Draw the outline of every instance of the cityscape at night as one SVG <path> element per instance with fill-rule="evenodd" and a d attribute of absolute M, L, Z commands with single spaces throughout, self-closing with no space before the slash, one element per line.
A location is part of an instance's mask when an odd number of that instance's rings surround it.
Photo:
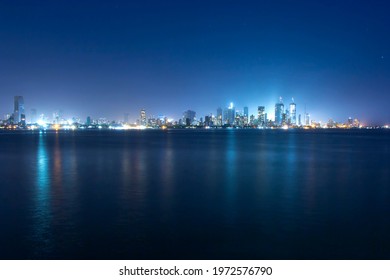
<path fill-rule="evenodd" d="M 27 122 L 33 108 L 39 115 L 44 114 L 51 122 L 53 113 L 62 111 L 66 118 L 79 118 L 84 123 L 89 115 L 93 119 L 106 118 L 111 121 L 124 121 L 124 114 L 128 114 L 131 124 L 139 119 L 140 109 L 145 109 L 149 117 L 162 115 L 178 121 L 187 109 L 195 111 L 197 118 L 215 115 L 218 107 L 225 109 L 232 101 L 236 109 L 242 113 L 245 106 L 249 107 L 249 114 L 257 117 L 258 106 L 264 106 L 269 119 L 274 121 L 274 106 L 282 95 L 286 111 L 293 97 L 297 106 L 297 114 L 304 118 L 305 108 L 313 121 L 325 123 L 330 119 L 344 124 L 349 117 L 356 118 L 365 125 L 380 126 L 388 124 L 390 113 L 386 105 L 390 102 L 389 25 L 386 2 L 380 1 L 375 5 L 367 1 L 333 1 L 326 3 L 311 1 L 262 1 L 258 3 L 213 0 L 209 4 L 174 1 L 126 1 L 100 2 L 86 0 L 71 4 L 66 1 L 55 3 L 36 3 L 29 1 L 0 1 L 0 33 L 2 40 L 0 47 L 0 119 L 6 120 L 4 115 L 13 113 L 13 96 L 24 96 Z"/>
<path fill-rule="evenodd" d="M 388 1 L 236 0 L 183 1 L 175 0 L 58 0 L 54 1 L 0 0 L 0 219 L 0 279 L 17 279 L 3 275 L 6 270 L 17 276 L 33 267 L 37 276 L 52 269 L 51 277 L 34 279 L 96 279 L 129 276 L 150 266 L 160 266 L 159 274 L 170 264 L 183 266 L 178 278 L 185 279 L 184 269 L 199 269 L 204 279 L 210 279 L 211 275 L 244 279 L 314 279 L 318 278 L 367 279 L 384 271 L 389 275 L 390 247 L 390 5 Z M 87 274 L 67 277 L 81 269 L 88 270 Z M 369 272 L 367 277 L 355 277 L 363 269 Z M 353 273 L 343 277 L 337 274 L 341 269 Z M 300 277 L 307 267 L 310 278 Z"/>
<path fill-rule="evenodd" d="M 312 119 L 310 113 L 306 112 L 306 105 L 303 114 L 297 112 L 297 105 L 292 97 L 291 103 L 285 105 L 281 96 L 274 108 L 274 119 L 269 119 L 265 106 L 258 106 L 257 111 L 251 114 L 247 105 L 241 110 L 235 107 L 232 102 L 225 108 L 218 107 L 215 113 L 198 117 L 195 111 L 191 110 L 187 110 L 183 112 L 182 118 L 176 120 L 163 115 L 156 116 L 147 114 L 146 110 L 141 109 L 139 113 L 139 118 L 134 121 L 130 121 L 128 113 L 125 113 L 122 120 L 111 120 L 102 117 L 95 119 L 88 116 L 84 121 L 77 117 L 71 116 L 66 117 L 63 111 L 57 111 L 53 113 L 51 118 L 43 114 L 39 114 L 36 109 L 31 109 L 30 115 L 26 115 L 24 100 L 23 96 L 14 96 L 14 112 L 11 114 L 7 114 L 1 124 L 0 128 L 5 129 L 53 129 L 57 130 L 62 129 L 119 129 L 172 128 L 242 128 L 280 128 L 284 129 L 293 128 L 302 128 L 306 129 L 319 128 L 340 128 L 344 129 L 349 128 L 390 128 L 385 124 L 380 126 L 361 123 L 358 118 L 349 117 L 345 122 L 334 121 L 332 118 L 325 122 Z"/>

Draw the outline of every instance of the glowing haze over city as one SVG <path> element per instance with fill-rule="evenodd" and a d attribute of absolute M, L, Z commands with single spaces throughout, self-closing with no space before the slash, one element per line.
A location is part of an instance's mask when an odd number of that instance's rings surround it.
<path fill-rule="evenodd" d="M 51 118 L 55 112 L 63 112 L 64 118 L 76 117 L 84 121 L 88 117 L 122 121 L 126 113 L 131 123 L 139 119 L 141 109 L 145 109 L 147 116 L 164 116 L 178 121 L 186 110 L 195 110 L 197 119 L 211 114 L 216 115 L 219 107 L 226 109 L 232 101 L 236 110 L 243 112 L 245 106 L 249 107 L 249 115 L 258 115 L 258 106 L 264 106 L 269 119 L 275 120 L 275 105 L 281 96 L 287 108 L 293 97 L 298 115 L 307 111 L 315 121 L 326 122 L 330 119 L 344 123 L 349 118 L 357 118 L 365 124 L 384 125 L 390 121 L 389 105 L 390 71 L 390 23 L 385 2 L 363 3 L 352 1 L 317 3 L 313 1 L 239 1 L 213 1 L 188 3 L 184 1 L 112 1 L 105 3 L 90 1 L 38 1 L 2 1 L 0 5 L 0 34 L 2 42 L 0 46 L 0 119 L 13 112 L 14 96 L 23 96 L 27 121 L 32 109 Z"/>

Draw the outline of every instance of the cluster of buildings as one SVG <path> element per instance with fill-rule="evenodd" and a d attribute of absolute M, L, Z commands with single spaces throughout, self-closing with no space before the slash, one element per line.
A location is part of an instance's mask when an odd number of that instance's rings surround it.
<path fill-rule="evenodd" d="M 286 105 L 280 97 L 274 108 L 275 112 L 274 119 L 270 119 L 267 114 L 265 106 L 258 106 L 255 114 L 249 115 L 249 110 L 247 106 L 243 107 L 243 110 L 237 110 L 232 102 L 224 109 L 219 107 L 216 111 L 216 114 L 210 114 L 203 117 L 197 118 L 196 112 L 192 110 L 188 110 L 184 112 L 181 119 L 177 120 L 168 119 L 166 116 L 148 116 L 145 109 L 141 109 L 136 123 L 129 122 L 129 114 L 125 114 L 123 121 L 110 121 L 104 118 L 94 119 L 88 116 L 84 122 L 78 118 L 64 119 L 62 111 L 55 111 L 51 119 L 42 114 L 38 116 L 35 109 L 31 110 L 28 122 L 26 119 L 24 100 L 23 96 L 14 96 L 14 112 L 5 116 L 4 120 L 0 121 L 0 128 L 7 129 L 89 129 L 122 129 L 163 128 L 227 128 L 231 127 L 238 128 L 338 128 L 358 128 L 362 127 L 358 120 L 350 118 L 344 123 L 338 123 L 330 120 L 326 123 L 316 122 L 310 119 L 310 114 L 305 111 L 303 115 L 297 113 L 297 106 L 293 99 Z"/>
<path fill-rule="evenodd" d="M 297 106 L 293 99 L 289 104 L 284 104 L 282 97 L 280 97 L 274 108 L 275 112 L 273 120 L 268 117 L 265 106 L 258 106 L 255 114 L 249 115 L 249 110 L 246 105 L 242 110 L 237 110 L 232 102 L 226 109 L 218 108 L 215 115 L 211 114 L 199 119 L 196 118 L 196 113 L 191 110 L 185 111 L 181 120 L 179 120 L 179 125 L 202 127 L 235 127 L 242 128 L 246 127 L 257 128 L 360 128 L 361 126 L 360 122 L 356 119 L 349 118 L 346 123 L 337 123 L 330 119 L 327 123 L 316 122 L 310 118 L 310 114 L 306 112 L 306 107 L 303 116 L 301 114 L 297 114 Z"/>
<path fill-rule="evenodd" d="M 256 114 L 249 115 L 249 110 L 246 105 L 242 110 L 237 110 L 232 102 L 226 109 L 218 108 L 216 114 L 216 115 L 205 116 L 203 124 L 204 126 L 231 127 L 229 126 L 238 127 L 258 127 L 262 128 L 273 127 L 281 127 L 285 126 L 294 127 L 302 126 L 300 114 L 297 120 L 296 105 L 293 100 L 289 105 L 289 108 L 285 110 L 282 98 L 280 98 L 279 102 L 275 104 L 275 119 L 271 120 L 267 115 L 265 106 L 258 106 Z M 195 112 L 192 113 L 193 117 L 188 119 L 188 111 L 184 113 L 183 124 L 185 119 L 186 125 L 193 122 L 197 123 L 195 119 Z M 310 115 L 306 114 L 307 126 L 310 122 Z M 200 120 L 200 125 L 202 125 L 202 117 Z"/>
<path fill-rule="evenodd" d="M 24 100 L 23 96 L 15 96 L 14 99 L 14 112 L 11 114 L 7 114 L 5 117 L 5 123 L 11 125 L 17 125 L 21 127 L 25 127 L 26 125 L 26 117 L 25 113 Z"/>

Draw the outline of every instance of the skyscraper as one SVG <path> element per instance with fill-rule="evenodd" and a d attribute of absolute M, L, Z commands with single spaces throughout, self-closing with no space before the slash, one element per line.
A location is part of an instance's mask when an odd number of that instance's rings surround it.
<path fill-rule="evenodd" d="M 24 104 L 24 100 L 23 96 L 15 96 L 14 99 L 14 120 L 15 124 L 18 124 L 25 125 L 25 113 Z"/>
<path fill-rule="evenodd" d="M 292 103 L 290 103 L 290 111 L 289 109 L 290 117 L 290 122 L 292 125 L 296 125 L 297 124 L 296 111 L 296 104 L 294 103 L 294 99 L 292 99 Z"/>
<path fill-rule="evenodd" d="M 204 125 L 207 126 L 211 126 L 212 124 L 212 116 L 210 116 L 206 115 L 205 118 Z"/>
<path fill-rule="evenodd" d="M 283 102 L 282 97 L 280 97 L 279 102 L 275 104 L 275 123 L 278 125 L 282 125 L 283 119 L 284 110 L 284 106 Z"/>
<path fill-rule="evenodd" d="M 222 126 L 222 119 L 223 121 L 222 114 L 222 108 L 218 107 L 220 108 L 217 108 L 217 124 L 218 126 Z"/>
<path fill-rule="evenodd" d="M 89 115 L 86 120 L 86 125 L 89 126 L 91 125 L 91 118 Z"/>
<path fill-rule="evenodd" d="M 245 106 L 244 109 L 244 117 L 243 115 L 244 119 L 244 123 L 246 126 L 249 122 L 249 111 L 247 106 Z"/>
<path fill-rule="evenodd" d="M 352 127 L 353 123 L 353 121 L 352 117 L 349 117 L 347 123 L 349 127 Z"/>
<path fill-rule="evenodd" d="M 140 123 L 142 126 L 146 126 L 147 122 L 146 117 L 146 113 L 145 109 L 142 109 L 140 112 Z"/>
<path fill-rule="evenodd" d="M 232 103 L 230 103 L 230 105 L 227 110 L 226 123 L 232 125 L 234 124 L 235 116 L 235 111 L 234 104 Z"/>
<path fill-rule="evenodd" d="M 291 124 L 290 115 L 289 109 L 286 109 L 283 115 L 283 119 L 282 124 L 284 125 L 288 124 Z"/>
<path fill-rule="evenodd" d="M 285 114 L 284 112 L 282 115 L 282 122 L 281 123 L 283 126 L 287 124 L 288 122 L 288 111 L 287 109 Z"/>
<path fill-rule="evenodd" d="M 249 111 L 247 106 L 245 106 L 244 109 L 244 116 L 248 117 L 249 119 Z"/>
<path fill-rule="evenodd" d="M 195 119 L 196 115 L 196 112 L 191 110 L 188 110 L 183 113 L 183 117 L 184 123 L 188 126 L 192 124 Z"/>
<path fill-rule="evenodd" d="M 263 106 L 258 106 L 258 125 L 260 126 L 264 126 L 265 124 L 265 107 Z"/>
<path fill-rule="evenodd" d="M 305 125 L 308 125 L 306 126 L 310 125 L 310 114 L 309 113 L 305 113 Z"/>

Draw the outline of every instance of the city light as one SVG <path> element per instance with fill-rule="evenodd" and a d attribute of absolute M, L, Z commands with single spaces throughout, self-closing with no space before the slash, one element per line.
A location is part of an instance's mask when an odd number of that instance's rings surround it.
<path fill-rule="evenodd" d="M 47 127 L 47 123 L 43 120 L 41 119 L 37 121 L 37 123 L 40 127 L 45 128 Z"/>
<path fill-rule="evenodd" d="M 216 114 L 211 112 L 204 116 L 197 116 L 195 111 L 191 110 L 187 110 L 183 112 L 182 118 L 176 120 L 165 116 L 167 115 L 160 114 L 156 117 L 149 115 L 145 109 L 139 110 L 139 118 L 134 122 L 129 121 L 129 113 L 124 114 L 124 121 L 115 121 L 104 118 L 100 118 L 94 119 L 88 116 L 83 122 L 80 118 L 72 116 L 65 118 L 62 111 L 55 111 L 51 120 L 42 113 L 39 119 L 36 119 L 37 111 L 33 109 L 33 116 L 27 116 L 27 122 L 24 110 L 24 100 L 23 96 L 15 96 L 14 101 L 14 108 L 16 108 L 13 114 L 7 114 L 6 120 L 0 122 L 0 129 L 41 129 L 56 130 L 99 129 L 122 130 L 164 129 L 181 128 L 201 128 L 205 129 L 224 128 L 282 129 L 286 130 L 291 128 L 300 129 L 364 129 L 369 127 L 373 129 L 388 129 L 390 125 L 378 126 L 372 126 L 364 124 L 358 119 L 350 116 L 342 122 L 334 121 L 331 117 L 327 122 L 315 121 L 307 110 L 306 106 L 299 106 L 293 97 L 289 103 L 285 104 L 282 97 L 279 97 L 274 108 L 274 114 L 265 106 L 260 104 L 255 112 L 249 113 L 248 106 L 244 106 L 242 109 L 236 108 L 233 102 L 228 103 L 228 106 L 224 108 L 218 107 Z"/>

